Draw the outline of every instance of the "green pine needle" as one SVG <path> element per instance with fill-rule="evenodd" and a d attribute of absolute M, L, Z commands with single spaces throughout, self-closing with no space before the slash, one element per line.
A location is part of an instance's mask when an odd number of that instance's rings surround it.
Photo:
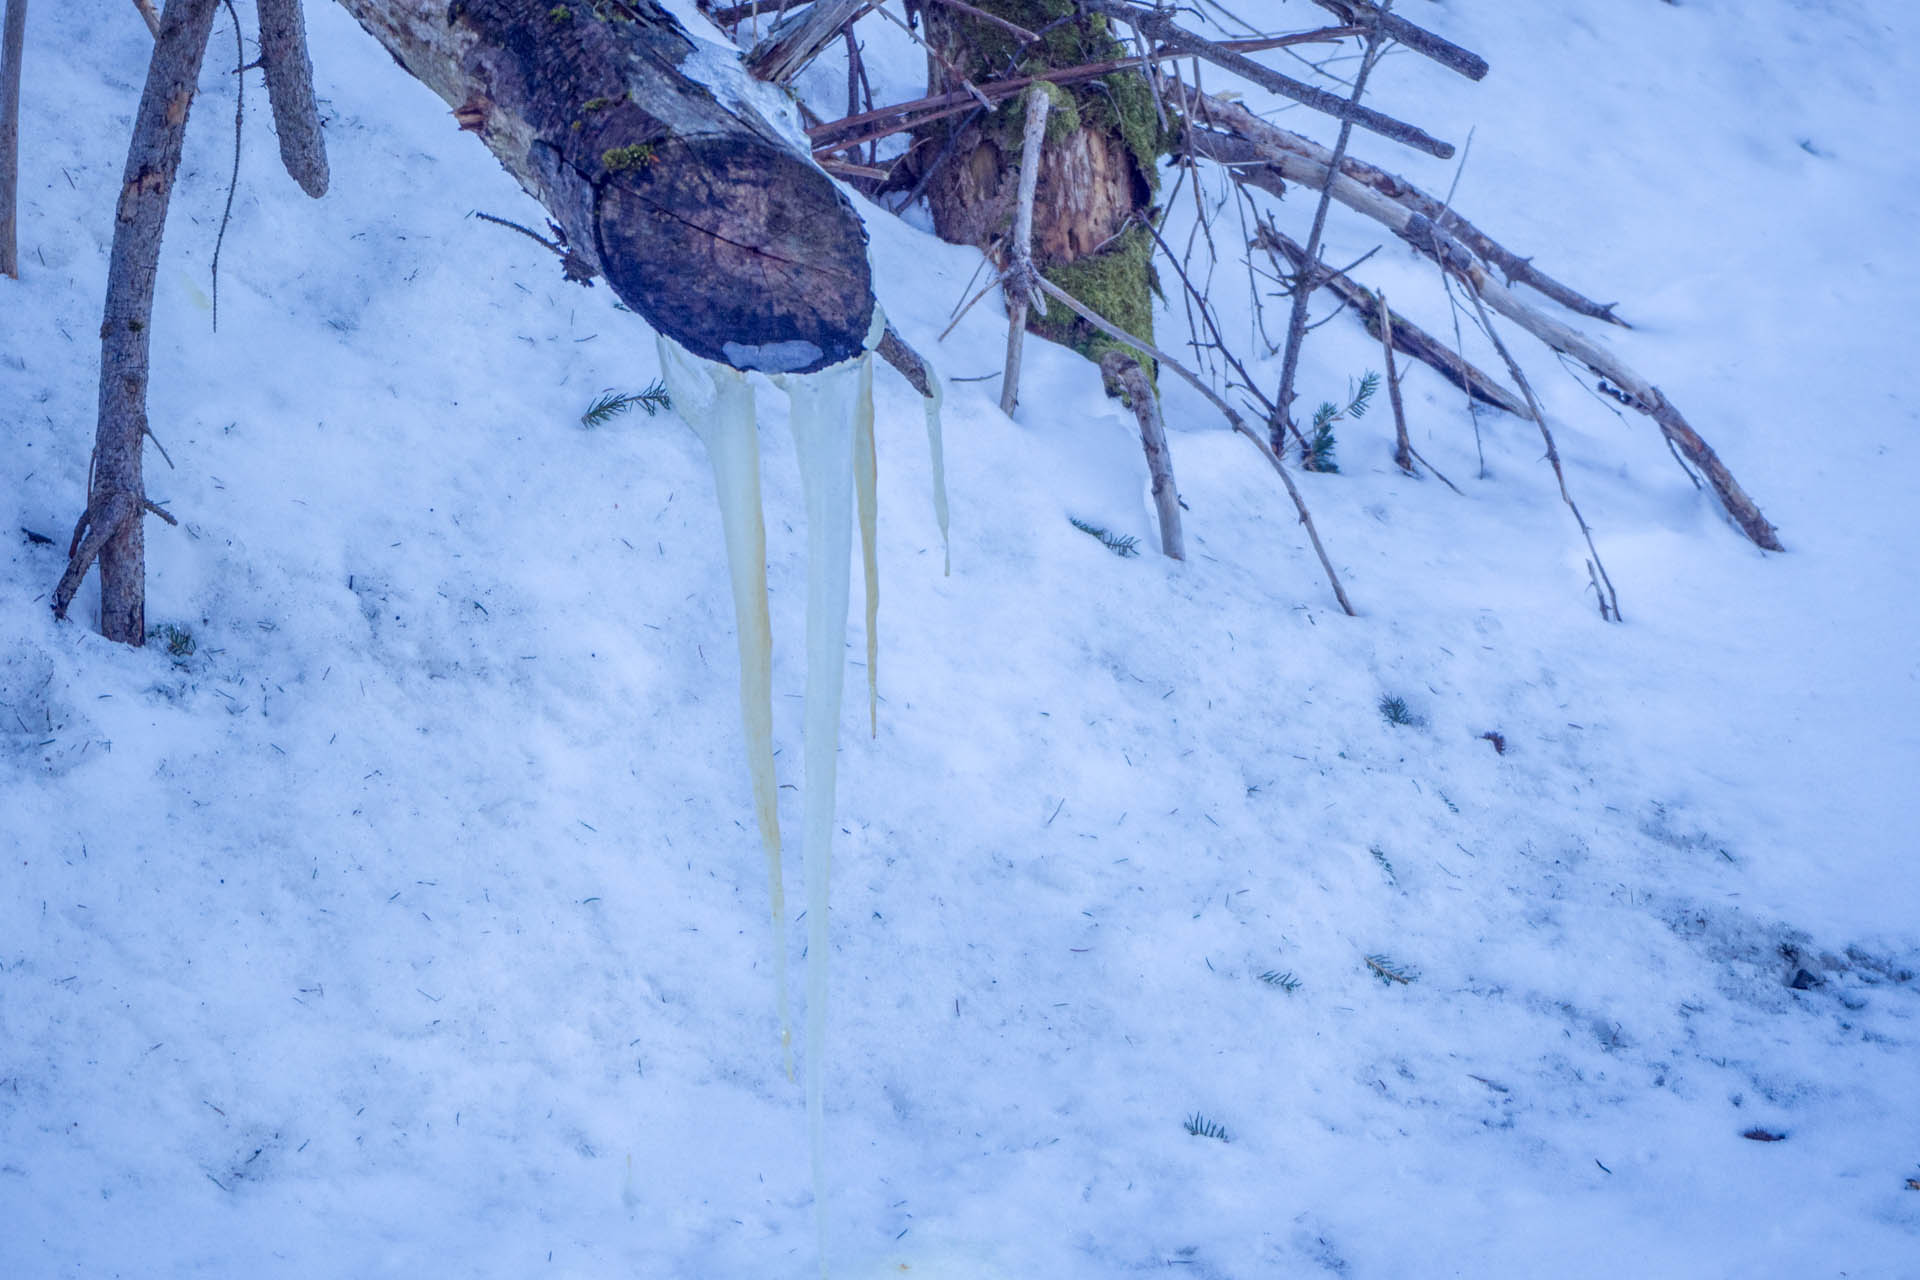
<path fill-rule="evenodd" d="M 662 410 L 671 408 L 670 396 L 664 383 L 657 379 L 643 391 L 636 393 L 621 393 L 608 390 L 598 396 L 579 420 L 589 430 L 603 425 L 637 405 L 650 417 Z"/>
<path fill-rule="evenodd" d="M 1097 539 L 1110 551 L 1122 558 L 1131 558 L 1139 555 L 1139 538 L 1129 535 L 1117 535 L 1106 529 L 1070 515 L 1069 519 L 1073 527 Z"/>
<path fill-rule="evenodd" d="M 1363 376 L 1357 389 L 1353 393 L 1344 412 L 1345 416 L 1357 419 L 1364 417 L 1370 406 L 1372 399 L 1380 384 L 1380 376 L 1377 372 L 1369 370 Z"/>
<path fill-rule="evenodd" d="M 1387 876 L 1390 882 L 1397 885 L 1397 876 L 1390 860 L 1382 848 L 1376 845 L 1369 848 L 1371 855 Z"/>
<path fill-rule="evenodd" d="M 1186 1130 L 1192 1136 L 1211 1138 L 1224 1143 L 1231 1141 L 1229 1135 L 1225 1128 L 1196 1112 L 1184 1122 Z"/>
<path fill-rule="evenodd" d="M 1386 985 L 1409 985 L 1418 978 L 1418 972 L 1410 967 L 1401 965 L 1384 955 L 1373 955 L 1365 958 L 1367 968 Z"/>
<path fill-rule="evenodd" d="M 1404 727 L 1416 725 L 1417 720 L 1409 708 L 1404 698 L 1397 695 L 1382 695 L 1377 704 L 1377 708 L 1384 719 L 1391 725 Z"/>
<path fill-rule="evenodd" d="M 1268 985 L 1276 987 L 1289 994 L 1298 990 L 1303 983 L 1290 971 L 1274 971 L 1270 970 L 1259 975 L 1259 980 Z"/>

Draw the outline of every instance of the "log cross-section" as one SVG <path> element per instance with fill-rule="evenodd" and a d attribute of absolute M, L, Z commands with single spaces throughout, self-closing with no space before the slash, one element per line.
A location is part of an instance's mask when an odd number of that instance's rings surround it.
<path fill-rule="evenodd" d="M 411 73 L 452 106 L 460 127 L 474 132 L 550 215 L 578 256 L 648 323 L 696 354 L 743 370 L 810 373 L 863 351 L 875 313 L 864 225 L 834 182 L 748 105 L 725 101 L 681 68 L 696 51 L 693 40 L 653 0 L 340 0 L 341 4 Z"/>

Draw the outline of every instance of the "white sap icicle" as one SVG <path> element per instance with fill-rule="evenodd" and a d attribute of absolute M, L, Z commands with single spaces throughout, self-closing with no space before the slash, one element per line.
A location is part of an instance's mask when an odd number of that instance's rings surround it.
<path fill-rule="evenodd" d="M 867 660 L 866 668 L 869 697 L 870 735 L 877 738 L 877 681 L 879 581 L 877 563 L 877 460 L 874 429 L 872 361 L 861 361 L 860 383 L 855 404 L 854 466 L 865 585 Z"/>
<path fill-rule="evenodd" d="M 733 592 L 740 668 L 741 717 L 759 830 L 768 863 L 774 978 L 784 1064 L 790 1079 L 794 1072 L 789 1008 L 784 894 L 772 741 L 771 638 L 766 588 L 765 541 L 752 389 L 744 373 L 695 356 L 662 334 L 658 342 L 661 366 L 675 409 L 701 439 L 712 463 Z"/>
<path fill-rule="evenodd" d="M 843 686 L 851 552 L 855 421 L 871 387 L 870 352 L 812 375 L 781 377 L 791 401 L 791 424 L 799 462 L 808 528 L 807 680 L 805 701 L 804 848 L 808 922 L 805 1049 L 807 1119 L 822 1277 L 826 1275 L 827 1204 L 826 1199 L 824 1101 L 830 858 L 835 805 L 838 735 Z"/>

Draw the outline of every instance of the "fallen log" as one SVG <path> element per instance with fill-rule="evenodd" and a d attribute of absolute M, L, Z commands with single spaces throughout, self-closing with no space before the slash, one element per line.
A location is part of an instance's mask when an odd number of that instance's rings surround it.
<path fill-rule="evenodd" d="M 696 46 L 655 0 L 620 0 L 558 5 L 541 0 L 342 0 L 341 4 L 411 73 L 451 105 L 461 128 L 475 132 L 528 193 L 544 206 L 588 272 L 605 276 L 617 295 L 651 326 L 697 355 L 741 369 L 773 373 L 812 372 L 851 358 L 866 348 L 875 308 L 863 223 L 833 182 L 749 105 L 723 102 L 681 68 Z"/>

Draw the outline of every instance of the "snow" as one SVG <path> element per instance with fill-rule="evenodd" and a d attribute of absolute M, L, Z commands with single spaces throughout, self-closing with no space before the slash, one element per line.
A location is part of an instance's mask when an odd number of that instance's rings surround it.
<path fill-rule="evenodd" d="M 1375 73 L 1374 104 L 1471 147 L 1456 203 L 1491 233 L 1634 322 L 1602 336 L 1689 415 L 1781 529 L 1787 555 L 1758 553 L 1677 470 L 1649 422 L 1617 415 L 1513 331 L 1629 620 L 1598 621 L 1577 540 L 1529 424 L 1483 413 L 1484 479 L 1459 393 L 1416 368 L 1405 385 L 1415 444 L 1467 492 L 1398 475 L 1385 408 L 1340 428 L 1341 475 L 1296 475 L 1362 618 L 1341 617 L 1274 477 L 1194 396 L 1170 384 L 1166 406 L 1192 561 L 1113 557 L 1068 516 L 1155 542 L 1133 423 L 1077 357 L 1030 342 L 1015 421 L 997 403 L 1004 319 L 985 302 L 937 343 L 980 259 L 870 209 L 875 280 L 892 323 L 943 370 L 956 545 L 945 577 L 918 395 L 888 370 L 876 377 L 885 651 L 878 738 L 840 726 L 826 1165 L 836 1277 L 1357 1276 L 1920 1275 L 1920 1093 L 1913 1088 L 1920 1009 L 1920 680 L 1912 574 L 1920 398 L 1905 378 L 1920 271 L 1909 233 L 1920 14 L 1867 1 L 1563 0 L 1514 7 L 1404 0 L 1400 8 L 1493 62 L 1478 86 L 1403 53 Z M 0 1276 L 804 1276 L 816 1265 L 803 1096 L 781 1070 L 752 791 L 742 758 L 725 550 L 705 451 L 673 414 L 580 429 L 590 398 L 659 373 L 648 330 L 473 208 L 539 225 L 512 181 L 335 6 L 308 13 L 334 183 L 311 203 L 279 171 L 256 77 L 213 334 L 208 269 L 231 157 L 231 35 L 217 33 L 170 222 L 155 319 L 151 490 L 184 524 L 150 529 L 149 621 L 191 632 L 194 653 L 120 649 L 91 633 L 92 586 L 60 625 L 46 607 L 85 484 L 110 215 L 149 37 L 127 5 L 95 1 L 30 13 L 22 156 L 22 282 L 0 281 L 0 604 L 14 632 L 0 668 Z M 777 770 L 790 782 L 803 749 L 804 499 L 791 453 L 763 447 Z M 1391 242 L 1359 272 L 1436 334 L 1452 323 L 1429 266 Z M 1302 395 L 1332 399 L 1379 357 L 1344 317 L 1315 331 Z M 877 94 L 912 97 L 921 54 L 869 23 Z M 1362 137 L 1356 151 L 1442 193 L 1455 169 Z M 1326 256 L 1350 262 L 1380 238 L 1336 209 Z M 787 431 L 784 397 L 761 395 L 768 441 Z M 827 61 L 811 77 L 829 109 L 845 84 Z M 1417 972 L 1401 986 L 1366 969 L 1377 954 Z M 1387 725 L 1380 697 L 1403 696 L 1418 723 Z"/>

